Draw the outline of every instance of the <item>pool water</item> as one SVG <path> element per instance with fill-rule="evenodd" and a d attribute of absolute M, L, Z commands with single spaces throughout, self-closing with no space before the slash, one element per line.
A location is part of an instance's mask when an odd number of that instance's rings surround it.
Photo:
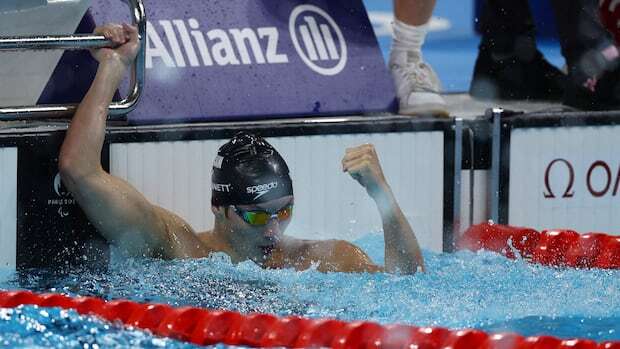
<path fill-rule="evenodd" d="M 291 270 L 263 270 L 250 261 L 233 266 L 226 256 L 220 255 L 208 259 L 164 261 L 151 259 L 128 259 L 115 252 L 109 271 L 103 273 L 83 272 L 76 269 L 63 276 L 54 276 L 36 271 L 21 276 L 5 271 L 0 273 L 0 289 L 28 289 L 41 292 L 59 292 L 71 295 L 91 295 L 109 299 L 124 298 L 136 301 L 162 302 L 177 306 L 187 305 L 244 312 L 263 312 L 284 316 L 293 314 L 314 318 L 327 317 L 345 320 L 368 320 L 383 323 L 402 323 L 420 326 L 441 326 L 451 328 L 477 328 L 493 332 L 514 331 L 524 335 L 551 335 L 563 338 L 588 338 L 596 340 L 620 340 L 620 271 L 560 269 L 530 264 L 520 260 L 510 260 L 494 253 L 462 251 L 452 254 L 441 254 L 425 251 L 427 273 L 413 275 L 320 273 L 314 270 L 299 272 Z M 58 347 L 84 347 L 83 343 L 107 347 L 119 345 L 137 347 L 191 347 L 186 344 L 154 337 L 141 331 L 127 330 L 67 311 L 23 307 L 14 311 L 3 310 L 0 314 L 0 345 L 47 347 L 58 341 Z M 383 242 L 380 234 L 370 234 L 356 242 L 378 263 L 383 263 Z"/>
<path fill-rule="evenodd" d="M 83 317 L 72 311 L 65 311 L 58 308 L 40 308 L 32 306 L 28 306 L 15 309 L 0 309 L 0 347 L 57 348 L 109 348 L 113 347 L 132 348 L 195 348 L 195 346 L 165 338 L 155 337 L 143 331 L 125 329 L 120 326 L 106 323 L 94 317 Z"/>

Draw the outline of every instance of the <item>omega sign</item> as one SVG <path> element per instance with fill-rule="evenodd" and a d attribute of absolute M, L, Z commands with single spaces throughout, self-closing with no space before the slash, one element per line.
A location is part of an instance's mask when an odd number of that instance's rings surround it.
<path fill-rule="evenodd" d="M 195 17 L 187 19 L 159 20 L 153 23 L 147 22 L 147 33 L 146 69 L 153 68 L 155 61 L 161 62 L 165 67 L 171 68 L 223 66 L 275 64 L 289 64 L 289 55 L 283 51 L 282 36 L 278 27 L 272 26 L 252 28 L 211 28 L 206 31 Z M 311 5 L 299 5 L 292 10 L 288 24 L 289 34 L 296 51 L 300 58 L 312 71 L 325 76 L 332 76 L 341 72 L 347 64 L 347 46 L 341 29 L 331 16 L 319 7 Z"/>
<path fill-rule="evenodd" d="M 615 171 L 612 171 L 612 167 L 606 162 L 601 160 L 597 160 L 587 164 L 587 170 L 583 173 L 576 173 L 575 167 L 569 160 L 561 158 L 557 158 L 548 163 L 544 175 L 544 183 L 545 189 L 543 193 L 544 197 L 548 199 L 556 199 L 560 198 L 569 199 L 581 194 L 577 188 L 581 188 L 578 178 L 582 178 L 585 183 L 584 193 L 593 197 L 598 198 L 608 195 L 617 196 L 620 188 L 620 167 L 614 167 Z"/>

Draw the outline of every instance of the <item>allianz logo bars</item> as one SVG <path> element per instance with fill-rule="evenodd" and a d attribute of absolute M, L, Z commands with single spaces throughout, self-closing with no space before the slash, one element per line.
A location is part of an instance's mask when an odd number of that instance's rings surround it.
<path fill-rule="evenodd" d="M 159 0 L 146 2 L 147 19 L 146 86 L 144 95 L 137 109 L 128 116 L 129 123 L 135 124 L 301 117 L 306 116 L 353 115 L 394 111 L 395 103 L 394 86 L 379 47 L 362 0 Z M 91 11 L 96 23 L 114 22 L 125 15 L 123 6 L 109 6 L 121 0 L 92 0 Z"/>
<path fill-rule="evenodd" d="M 146 64 L 147 69 L 152 69 L 154 60 L 159 58 L 167 68 L 183 67 L 214 66 L 265 64 L 286 64 L 290 62 L 288 55 L 280 50 L 280 33 L 277 27 L 241 28 L 232 28 L 226 29 L 216 28 L 203 32 L 198 19 L 191 18 L 186 21 L 181 19 L 169 20 L 160 20 L 156 23 L 168 43 L 166 46 L 151 21 L 147 22 L 147 41 Z M 293 9 L 289 21 L 289 34 L 298 55 L 309 68 L 322 75 L 336 75 L 344 69 L 347 61 L 347 45 L 341 30 L 332 17 L 317 6 L 309 5 L 299 5 Z"/>
<path fill-rule="evenodd" d="M 346 64 L 347 60 L 347 46 L 343 35 L 340 29 L 334 20 L 324 11 L 316 6 L 308 5 L 300 5 L 293 10 L 289 21 L 289 28 L 291 37 L 297 51 L 301 58 L 311 69 L 320 74 L 327 75 L 334 75 L 341 72 Z M 318 60 L 323 61 L 334 60 L 338 63 L 331 67 L 325 67 L 317 64 Z M 304 44 L 305 50 L 301 46 L 298 39 L 297 30 L 298 30 Z M 332 33 L 332 28 L 338 39 L 339 47 L 338 49 Z M 317 24 L 317 18 L 324 19 L 328 23 Z M 305 24 L 297 25 L 297 20 L 302 17 Z"/>

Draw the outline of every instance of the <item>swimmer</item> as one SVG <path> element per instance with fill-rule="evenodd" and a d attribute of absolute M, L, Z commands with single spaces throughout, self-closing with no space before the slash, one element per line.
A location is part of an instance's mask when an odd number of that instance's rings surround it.
<path fill-rule="evenodd" d="M 99 64 L 96 76 L 88 92 L 77 109 L 60 150 L 59 165 L 62 180 L 92 223 L 107 240 L 133 255 L 163 258 L 201 258 L 217 252 L 226 253 L 234 263 L 250 260 L 265 268 L 291 268 L 302 270 L 315 266 L 321 272 L 397 272 L 409 274 L 424 270 L 423 258 L 416 238 L 385 179 L 376 153 L 372 145 L 364 145 L 346 150 L 342 163 L 342 169 L 363 186 L 377 205 L 383 222 L 385 245 L 385 267 L 375 265 L 360 248 L 348 242 L 339 240 L 314 241 L 297 239 L 283 235 L 293 216 L 294 206 L 293 186 L 286 163 L 277 151 L 264 139 L 248 133 L 239 133 L 220 148 L 214 161 L 212 173 L 212 203 L 211 210 L 215 217 L 214 227 L 210 231 L 198 233 L 181 217 L 150 202 L 127 182 L 104 171 L 100 162 L 106 129 L 108 107 L 127 69 L 132 63 L 139 49 L 137 29 L 128 25 L 107 25 L 94 30 L 119 45 L 114 49 L 106 48 L 94 50 L 93 55 Z"/>

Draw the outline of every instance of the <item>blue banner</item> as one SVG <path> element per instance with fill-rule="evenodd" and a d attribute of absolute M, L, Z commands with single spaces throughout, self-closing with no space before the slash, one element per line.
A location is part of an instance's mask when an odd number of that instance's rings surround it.
<path fill-rule="evenodd" d="M 236 0 L 158 0 L 145 2 L 148 18 L 146 63 L 147 77 L 144 95 L 137 110 L 129 115 L 129 121 L 136 124 L 220 120 L 238 120 L 308 116 L 359 114 L 394 111 L 395 91 L 365 9 L 361 0 L 320 0 L 310 1 L 288 0 L 264 0 L 258 1 Z M 125 19 L 127 10 L 124 6 L 111 7 L 108 0 L 95 0 L 92 9 L 97 24 Z"/>

